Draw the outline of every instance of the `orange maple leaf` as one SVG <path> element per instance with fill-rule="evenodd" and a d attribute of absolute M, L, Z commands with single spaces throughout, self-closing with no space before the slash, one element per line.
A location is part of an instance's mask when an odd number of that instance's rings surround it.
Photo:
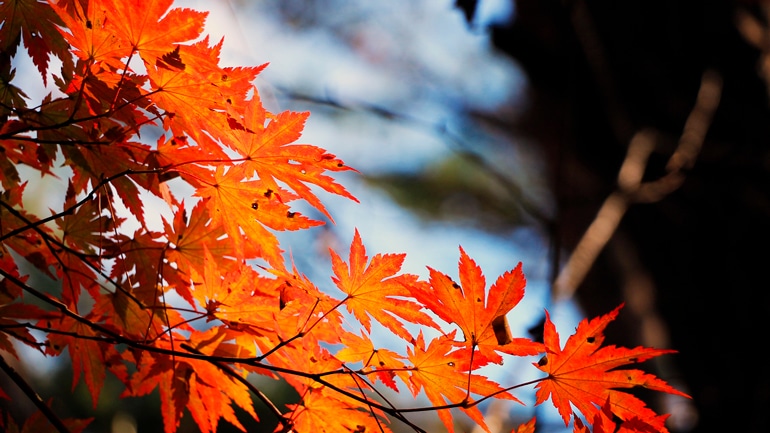
<path fill-rule="evenodd" d="M 267 187 L 261 180 L 246 180 L 240 167 L 231 167 L 225 174 L 223 166 L 219 165 L 213 177 L 207 180 L 207 184 L 197 190 L 195 194 L 205 199 L 212 219 L 212 223 L 216 225 L 221 224 L 234 244 L 236 252 L 242 250 L 246 241 L 252 242 L 260 249 L 260 256 L 269 262 L 274 267 L 283 268 L 283 257 L 277 238 L 264 227 L 266 226 L 276 230 L 296 230 L 321 225 L 323 222 L 312 220 L 291 210 L 284 202 L 295 198 L 287 191 L 277 191 Z"/>
<path fill-rule="evenodd" d="M 176 8 L 169 10 L 174 0 L 102 0 L 100 6 L 106 12 L 112 30 L 118 38 L 127 42 L 131 49 L 137 50 L 146 62 L 153 63 L 155 58 L 173 49 L 175 43 L 182 43 L 197 39 L 203 30 L 205 19 L 208 13 L 188 9 Z"/>
<path fill-rule="evenodd" d="M 332 344 L 338 344 L 344 331 L 342 327 L 343 315 L 338 309 L 340 305 L 340 301 L 319 290 L 305 275 L 300 274 L 292 263 L 292 271 L 271 269 L 270 273 L 276 276 L 282 283 L 278 289 L 277 299 L 279 303 L 280 313 L 275 317 L 274 330 L 277 337 L 283 341 L 301 335 L 307 336 L 311 334 L 317 340 Z M 264 348 L 268 350 L 273 348 Z"/>
<path fill-rule="evenodd" d="M 193 270 L 202 275 L 204 273 L 205 257 L 204 249 L 208 249 L 213 255 L 220 258 L 216 263 L 221 273 L 225 274 L 236 267 L 239 262 L 234 259 L 237 255 L 232 243 L 224 237 L 225 232 L 222 226 L 212 227 L 205 203 L 201 201 L 196 204 L 188 216 L 183 203 L 179 206 L 179 211 L 175 212 L 173 222 L 169 223 L 165 218 L 161 216 L 167 237 L 170 243 L 169 248 L 165 256 L 169 262 L 175 264 L 173 271 L 183 275 L 187 278 L 175 285 L 178 293 L 191 305 L 195 305 L 189 286 L 189 277 Z M 243 252 L 244 258 L 249 259 L 257 256 L 253 249 Z M 172 282 L 174 277 L 169 275 L 168 269 L 164 266 L 164 278 Z M 247 248 L 252 244 L 245 244 Z"/>
<path fill-rule="evenodd" d="M 334 355 L 336 358 L 344 362 L 362 363 L 362 369 L 376 372 L 374 377 L 380 380 L 387 386 L 395 391 L 398 391 L 395 379 L 397 370 L 403 370 L 406 366 L 401 360 L 404 358 L 391 350 L 380 348 L 375 348 L 374 343 L 371 339 L 364 335 L 363 330 L 361 336 L 348 332 L 344 332 L 341 336 L 341 342 L 344 347 Z"/>
<path fill-rule="evenodd" d="M 637 418 L 653 425 L 660 432 L 667 432 L 660 417 L 636 397 L 617 389 L 637 386 L 690 398 L 655 376 L 636 369 L 615 369 L 623 365 L 641 362 L 654 357 L 676 352 L 672 350 L 639 347 L 632 349 L 613 346 L 601 347 L 604 337 L 603 331 L 610 322 L 615 319 L 622 304 L 608 314 L 589 320 L 585 319 L 580 322 L 575 333 L 569 337 L 563 350 L 560 346 L 558 333 L 547 312 L 544 330 L 544 341 L 547 353 L 535 366 L 549 375 L 537 385 L 536 404 L 541 404 L 550 397 L 567 425 L 573 412 L 570 404 L 574 405 L 587 420 L 593 420 L 600 410 L 600 406 L 609 401 L 612 413 L 623 420 Z"/>
<path fill-rule="evenodd" d="M 164 125 L 176 135 L 189 135 L 198 145 L 207 147 L 209 151 L 218 153 L 221 159 L 227 159 L 218 140 L 226 138 L 231 127 L 227 110 L 243 110 L 247 93 L 254 89 L 252 82 L 266 64 L 257 67 L 225 68 L 218 66 L 218 59 L 221 49 L 221 43 L 209 47 L 208 37 L 192 45 L 179 45 L 156 60 L 154 64 L 147 64 L 147 72 L 152 91 L 148 96 L 160 109 L 165 110 Z"/>
<path fill-rule="evenodd" d="M 148 394 L 157 387 L 159 390 L 165 433 L 174 433 L 178 428 L 185 406 L 189 411 L 201 432 L 216 433 L 219 420 L 224 419 L 242 431 L 246 431 L 234 413 L 233 402 L 253 418 L 257 419 L 248 389 L 243 383 L 237 380 L 212 363 L 204 361 L 179 358 L 144 351 L 136 362 L 138 370 L 132 377 L 129 385 L 121 396 L 142 396 Z M 205 353 L 212 352 L 222 341 L 225 336 L 214 331 L 208 332 L 192 332 L 189 342 L 195 349 Z M 154 346 L 167 350 L 176 349 L 185 338 L 175 334 L 173 339 L 176 343 L 172 345 L 170 341 L 158 340 L 154 342 Z"/>
<path fill-rule="evenodd" d="M 347 296 L 343 301 L 350 313 L 351 311 L 369 333 L 371 329 L 370 316 L 386 327 L 396 335 L 409 341 L 413 338 L 400 319 L 440 329 L 427 314 L 421 311 L 421 306 L 413 301 L 401 298 L 410 296 L 409 286 L 417 282 L 417 277 L 409 274 L 398 275 L 406 254 L 376 254 L 367 266 L 368 257 L 357 228 L 350 249 L 349 266 L 332 250 L 330 250 L 334 274 L 333 281 Z"/>
<path fill-rule="evenodd" d="M 89 0 L 85 7 L 79 2 L 72 2 L 73 12 L 69 13 L 66 9 L 67 5 L 51 2 L 51 6 L 55 10 L 66 27 L 66 31 L 62 28 L 60 32 L 72 47 L 72 51 L 83 60 L 93 62 L 97 65 L 100 61 L 117 71 L 124 67 L 123 58 L 129 56 L 131 52 L 131 47 L 120 39 L 116 37 L 115 33 L 107 24 L 106 10 L 100 5 L 98 0 Z"/>
<path fill-rule="evenodd" d="M 514 428 L 511 432 L 512 433 L 535 433 L 536 419 L 536 417 L 534 417 L 531 419 L 526 423 L 519 425 L 518 428 Z"/>
<path fill-rule="evenodd" d="M 421 330 L 412 348 L 407 348 L 407 358 L 414 367 L 406 371 L 400 371 L 396 373 L 409 387 L 415 397 L 423 388 L 428 399 L 436 406 L 439 417 L 449 432 L 454 432 L 451 413 L 447 405 L 457 405 L 474 421 L 486 431 L 490 431 L 485 423 L 483 415 L 476 405 L 471 405 L 473 401 L 471 394 L 486 396 L 494 394 L 498 398 L 509 399 L 521 403 L 518 399 L 507 392 L 496 383 L 479 374 L 470 374 L 463 366 L 467 365 L 472 352 L 467 349 L 456 349 L 453 340 L 455 331 L 446 336 L 442 336 L 432 340 L 426 349 L 423 335 Z"/>
<path fill-rule="evenodd" d="M 412 295 L 447 323 L 456 323 L 462 331 L 465 339 L 465 345 L 478 349 L 475 361 L 500 363 L 502 358 L 497 351 L 520 356 L 533 355 L 544 352 L 542 345 L 525 338 L 510 338 L 505 315 L 518 304 L 523 297 L 526 283 L 520 262 L 516 268 L 501 275 L 490 289 L 487 299 L 485 278 L 476 263 L 460 247 L 459 273 L 460 284 L 455 283 L 449 276 L 430 268 L 430 287 L 413 286 Z"/>
<path fill-rule="evenodd" d="M 292 431 L 305 432 L 347 432 L 352 433 L 375 432 L 389 433 L 391 430 L 387 427 L 385 418 L 381 419 L 364 408 L 362 404 L 352 404 L 350 399 L 344 401 L 337 399 L 333 394 L 325 393 L 323 389 L 311 389 L 303 397 L 301 404 L 290 404 L 286 406 L 292 411 L 284 416 L 290 420 L 293 427 Z"/>
<path fill-rule="evenodd" d="M 329 192 L 357 201 L 346 189 L 324 173 L 328 171 L 334 172 L 352 170 L 334 155 L 321 148 L 307 144 L 292 144 L 301 137 L 305 122 L 310 113 L 285 111 L 274 116 L 265 110 L 255 89 L 253 97 L 247 103 L 243 118 L 229 117 L 231 127 L 224 143 L 236 150 L 247 159 L 244 163 L 246 175 L 256 174 L 270 187 L 274 189 L 279 185 L 275 181 L 282 181 L 295 193 L 333 221 L 332 217 L 308 185 L 315 185 Z"/>
<path fill-rule="evenodd" d="M 243 262 L 238 262 L 239 266 L 228 272 L 223 272 L 218 269 L 218 263 L 204 244 L 204 265 L 203 276 L 192 268 L 192 277 L 196 287 L 193 291 L 193 297 L 205 308 L 208 321 L 218 319 L 231 326 L 243 330 L 247 326 L 262 326 L 267 330 L 274 326 L 274 317 L 279 311 L 279 300 L 276 289 L 279 284 L 273 279 L 269 279 L 260 275 L 249 265 Z"/>

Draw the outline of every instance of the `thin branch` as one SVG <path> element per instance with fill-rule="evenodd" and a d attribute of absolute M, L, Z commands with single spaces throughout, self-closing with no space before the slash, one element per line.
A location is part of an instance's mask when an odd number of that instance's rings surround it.
<path fill-rule="evenodd" d="M 629 143 L 626 157 L 619 171 L 617 189 L 607 197 L 593 220 L 580 240 L 554 282 L 552 298 L 556 300 L 571 298 L 595 262 L 598 256 L 615 232 L 630 205 L 637 203 L 649 203 L 661 200 L 679 188 L 686 178 L 686 171 L 693 167 L 701 149 L 721 96 L 722 80 L 716 72 L 709 70 L 703 74 L 700 89 L 693 108 L 686 121 L 677 147 L 671 155 L 666 167 L 666 174 L 654 181 L 642 182 L 649 156 L 655 148 L 656 134 L 649 130 L 643 130 L 636 133 Z"/>
<path fill-rule="evenodd" d="M 235 371 L 231 366 L 216 360 L 210 360 L 211 363 L 227 374 L 227 375 L 245 385 L 260 401 L 267 406 L 268 410 L 274 414 L 278 419 L 279 423 L 283 425 L 285 429 L 289 427 L 289 423 L 283 416 L 281 412 L 265 394 L 242 376 Z M 189 345 L 183 342 L 180 347 L 190 352 L 203 355 L 203 353 Z"/>
<path fill-rule="evenodd" d="M 34 126 L 28 125 L 27 127 L 4 134 L 0 134 L 0 140 L 16 138 L 14 137 L 18 134 L 22 134 L 33 131 L 57 130 L 69 126 L 80 123 L 107 118 L 126 107 L 131 105 L 138 101 L 161 91 L 163 89 L 158 89 L 143 94 L 131 100 L 127 100 L 119 106 L 105 112 L 76 119 L 72 118 L 55 124 Z"/>
<path fill-rule="evenodd" d="M 213 363 L 221 368 L 229 368 L 224 364 L 238 364 L 247 365 L 279 373 L 302 377 L 312 380 L 342 395 L 364 404 L 372 410 L 379 410 L 403 422 L 418 432 L 426 432 L 405 417 L 405 413 L 416 412 L 425 412 L 456 408 L 469 408 L 475 406 L 485 400 L 501 393 L 542 380 L 541 379 L 513 386 L 474 401 L 467 398 L 461 402 L 437 406 L 432 406 L 408 408 L 400 408 L 393 406 L 389 401 L 386 406 L 369 398 L 364 393 L 360 394 L 338 386 L 323 377 L 332 374 L 351 374 L 361 376 L 366 376 L 350 371 L 342 371 L 315 373 L 306 372 L 263 363 L 257 358 L 245 358 L 209 355 L 205 355 L 185 344 L 179 345 L 187 351 L 163 348 L 137 341 L 117 333 L 74 312 L 61 302 L 35 289 L 6 271 L 0 268 L 0 275 L 29 293 L 57 309 L 63 314 L 87 326 L 105 337 L 90 339 L 108 344 L 124 344 L 132 348 L 169 356 L 192 359 Z M 51 331 L 33 327 L 45 331 Z M 248 388 L 253 391 L 252 387 Z"/>
<path fill-rule="evenodd" d="M 0 236 L 0 242 L 31 229 L 37 232 L 45 241 L 48 245 L 49 249 L 56 257 L 63 269 L 68 269 L 61 261 L 50 244 L 54 244 L 66 252 L 74 255 L 81 259 L 83 263 L 108 282 L 118 291 L 122 292 L 132 300 L 143 308 L 148 308 L 131 293 L 111 277 L 104 273 L 102 269 L 86 259 L 91 256 L 82 252 L 74 250 L 59 240 L 42 230 L 40 226 L 48 222 L 61 218 L 66 215 L 71 214 L 78 208 L 94 198 L 100 188 L 105 187 L 110 183 L 116 179 L 134 174 L 149 174 L 160 173 L 161 170 L 154 169 L 146 170 L 136 170 L 128 169 L 103 179 L 96 185 L 92 189 L 84 198 L 60 212 L 36 221 L 31 221 L 20 212 L 4 201 L 0 200 L 0 205 L 17 218 L 24 222 L 25 225 Z"/>
<path fill-rule="evenodd" d="M 48 222 L 53 221 L 66 215 L 74 213 L 75 210 L 94 198 L 94 196 L 99 189 L 117 179 L 126 176 L 134 174 L 158 174 L 161 170 L 157 169 L 141 170 L 135 170 L 127 169 L 103 179 L 96 185 L 92 189 L 84 198 L 65 209 L 48 217 L 32 222 L 25 218 L 11 206 L 0 199 L 0 203 L 18 218 L 22 219 L 28 224 L 22 227 L 11 231 L 0 236 L 0 242 L 11 237 L 19 234 L 27 230 L 35 228 Z"/>
<path fill-rule="evenodd" d="M 0 369 L 2 369 L 40 411 L 59 432 L 60 433 L 71 433 L 69 429 L 64 423 L 48 406 L 26 380 L 9 365 L 1 355 L 0 358 Z"/>

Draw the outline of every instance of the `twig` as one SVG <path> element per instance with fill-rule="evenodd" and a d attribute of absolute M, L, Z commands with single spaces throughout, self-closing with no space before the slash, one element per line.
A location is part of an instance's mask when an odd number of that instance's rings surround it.
<path fill-rule="evenodd" d="M 617 189 L 609 195 L 599 210 L 596 217 L 587 229 L 554 282 L 552 297 L 555 301 L 572 297 L 594 263 L 599 254 L 613 235 L 629 206 L 635 203 L 649 203 L 661 200 L 679 188 L 686 177 L 685 171 L 693 167 L 700 151 L 712 119 L 720 100 L 722 84 L 721 78 L 716 72 L 709 70 L 703 74 L 700 88 L 694 107 L 686 121 L 677 147 L 670 157 L 666 167 L 666 174 L 654 181 L 642 182 L 642 177 L 646 169 L 648 158 L 655 148 L 656 134 L 649 130 L 643 130 L 636 133 L 629 144 L 626 157 L 619 171 Z"/>
<path fill-rule="evenodd" d="M 265 394 L 246 379 L 235 371 L 232 367 L 224 363 L 214 360 L 210 360 L 210 362 L 231 377 L 246 386 L 261 402 L 267 406 L 268 410 L 274 414 L 277 417 L 279 422 L 284 426 L 284 430 L 289 430 L 290 426 L 289 421 L 284 418 L 281 412 Z M 179 345 L 183 349 L 196 354 L 205 355 L 185 342 Z"/>
<path fill-rule="evenodd" d="M 55 414 L 35 391 L 20 374 L 15 371 L 5 360 L 1 355 L 0 357 L 0 367 L 32 402 L 58 431 L 61 433 L 71 433 L 70 431 L 61 419 Z"/>

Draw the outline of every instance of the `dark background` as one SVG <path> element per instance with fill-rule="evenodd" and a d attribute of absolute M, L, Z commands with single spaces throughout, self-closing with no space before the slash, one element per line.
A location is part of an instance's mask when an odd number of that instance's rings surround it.
<path fill-rule="evenodd" d="M 693 106 L 705 70 L 714 70 L 722 77 L 722 96 L 695 164 L 688 172 L 680 188 L 654 203 L 632 205 L 614 235 L 575 294 L 589 316 L 605 313 L 620 300 L 633 302 L 621 288 L 641 274 L 654 290 L 653 314 L 672 347 L 681 352 L 657 367 L 661 377 L 683 386 L 693 398 L 697 423 L 681 431 L 702 431 L 767 432 L 767 409 L 770 405 L 770 385 L 761 353 L 766 345 L 770 305 L 768 273 L 770 234 L 770 113 L 768 109 L 768 82 L 763 74 L 770 45 L 770 3 L 763 1 L 601 1 L 515 0 L 515 21 L 493 28 L 493 42 L 499 50 L 517 61 L 529 76 L 532 105 L 515 122 L 516 133 L 528 135 L 547 149 L 559 211 L 552 225 L 554 239 L 566 250 L 572 249 L 607 196 L 615 189 L 618 170 L 633 133 L 647 127 L 661 136 L 645 172 L 645 179 L 659 178 Z M 644 317 L 630 317 L 610 338 L 629 346 L 646 343 L 643 333 Z M 474 1 L 460 1 L 458 5 L 472 18 Z M 751 38 L 754 33 L 763 39 L 760 46 Z"/>

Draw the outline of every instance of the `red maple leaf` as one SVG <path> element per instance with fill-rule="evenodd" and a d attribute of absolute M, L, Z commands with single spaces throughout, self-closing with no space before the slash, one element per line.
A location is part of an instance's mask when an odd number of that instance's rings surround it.
<path fill-rule="evenodd" d="M 22 39 L 33 62 L 38 69 L 43 79 L 45 85 L 47 85 L 48 69 L 50 55 L 54 54 L 71 67 L 72 62 L 68 44 L 59 33 L 56 26 L 61 22 L 49 3 L 37 0 L 0 1 L 0 17 L 2 17 L 2 24 L 0 28 L 0 52 L 6 53 L 10 56 L 14 56 Z"/>
<path fill-rule="evenodd" d="M 93 407 L 96 408 L 100 394 L 103 389 L 107 368 L 120 379 L 126 382 L 128 373 L 115 346 L 108 343 L 98 341 L 97 335 L 91 327 L 68 316 L 64 316 L 59 319 L 43 319 L 39 325 L 61 332 L 49 336 L 49 344 L 45 352 L 50 355 L 58 355 L 66 346 L 71 357 L 73 372 L 72 390 L 77 385 L 82 373 L 87 387 L 92 398 Z"/>
<path fill-rule="evenodd" d="M 591 320 L 584 319 L 579 324 L 575 333 L 569 337 L 563 349 L 559 346 L 559 336 L 547 312 L 544 333 L 544 341 L 547 352 L 536 366 L 549 375 L 537 385 L 536 404 L 540 404 L 550 398 L 567 425 L 573 412 L 571 405 L 575 406 L 587 420 L 592 420 L 599 413 L 601 405 L 609 401 L 612 413 L 624 421 L 636 418 L 648 422 L 660 432 L 667 432 L 661 419 L 638 398 L 620 390 L 637 386 L 681 396 L 689 397 L 655 376 L 638 369 L 616 369 L 621 366 L 640 362 L 665 354 L 676 353 L 672 350 L 639 347 L 632 349 L 613 346 L 601 347 L 604 337 L 603 330 L 616 317 L 622 305 L 609 313 Z"/>
<path fill-rule="evenodd" d="M 520 263 L 513 269 L 501 275 L 490 289 L 487 296 L 485 278 L 476 263 L 460 247 L 459 273 L 460 277 L 460 284 L 455 283 L 449 276 L 430 268 L 430 286 L 412 286 L 412 294 L 415 298 L 445 321 L 449 323 L 456 323 L 462 331 L 465 339 L 465 345 L 478 349 L 476 361 L 501 363 L 502 358 L 497 351 L 520 356 L 533 355 L 544 352 L 542 345 L 525 338 L 510 338 L 505 315 L 518 304 L 524 294 L 526 281 Z"/>
<path fill-rule="evenodd" d="M 470 351 L 466 349 L 457 349 L 453 343 L 454 331 L 447 336 L 443 336 L 433 339 L 426 348 L 422 331 L 417 337 L 412 348 L 408 348 L 408 359 L 414 368 L 396 373 L 407 384 L 415 397 L 423 389 L 427 397 L 434 405 L 440 407 L 437 411 L 440 418 L 449 432 L 454 432 L 451 413 L 446 405 L 456 405 L 473 420 L 486 431 L 490 431 L 485 422 L 483 415 L 476 405 L 472 405 L 471 395 L 495 395 L 499 398 L 509 399 L 521 403 L 520 401 L 494 382 L 479 374 L 469 374 L 465 367 L 470 357 Z"/>

